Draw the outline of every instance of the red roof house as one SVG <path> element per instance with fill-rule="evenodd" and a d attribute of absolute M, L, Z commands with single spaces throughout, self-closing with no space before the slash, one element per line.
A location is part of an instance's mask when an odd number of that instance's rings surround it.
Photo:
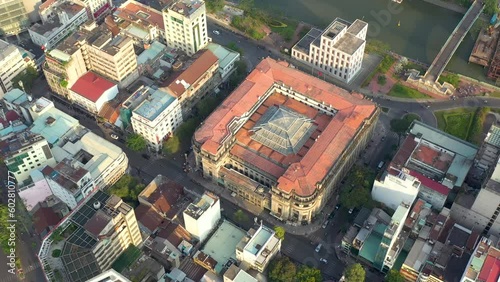
<path fill-rule="evenodd" d="M 118 93 L 117 85 L 110 81 L 92 72 L 88 72 L 77 80 L 70 90 L 71 99 L 73 100 L 81 106 L 92 112 L 97 113 L 105 103 L 115 98 Z"/>

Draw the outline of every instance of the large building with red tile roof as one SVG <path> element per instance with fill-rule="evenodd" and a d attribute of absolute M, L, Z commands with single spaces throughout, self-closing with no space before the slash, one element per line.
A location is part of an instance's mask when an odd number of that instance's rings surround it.
<path fill-rule="evenodd" d="M 188 67 L 167 86 L 167 92 L 177 98 L 182 108 L 183 114 L 187 114 L 197 102 L 215 88 L 221 81 L 220 73 L 218 72 L 219 62 L 217 57 L 209 50 L 203 50 L 197 54 L 198 56 L 189 67 Z"/>
<path fill-rule="evenodd" d="M 98 113 L 105 103 L 115 98 L 118 93 L 118 89 L 117 85 L 93 72 L 88 72 L 79 78 L 71 88 L 69 92 L 70 96 L 70 99 L 92 113 Z"/>
<path fill-rule="evenodd" d="M 357 93 L 352 93 L 290 67 L 286 62 L 279 62 L 268 58 L 260 62 L 236 90 L 209 116 L 195 133 L 193 141 L 197 167 L 202 170 L 205 177 L 209 177 L 252 203 L 271 210 L 272 214 L 280 219 L 305 222 L 310 222 L 313 216 L 319 213 L 370 138 L 379 114 L 377 107 Z"/>

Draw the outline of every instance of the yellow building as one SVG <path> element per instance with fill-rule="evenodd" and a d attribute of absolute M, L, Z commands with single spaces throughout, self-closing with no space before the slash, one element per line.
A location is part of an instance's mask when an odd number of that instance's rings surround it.
<path fill-rule="evenodd" d="M 357 93 L 351 93 L 292 68 L 286 62 L 277 62 L 269 58 L 262 61 L 246 79 L 201 126 L 194 134 L 193 143 L 197 166 L 204 175 L 247 200 L 270 210 L 275 217 L 289 221 L 309 223 L 315 215 L 319 213 L 372 135 L 379 113 L 377 107 Z"/>
<path fill-rule="evenodd" d="M 125 87 L 132 83 L 139 75 L 137 69 L 137 61 L 133 46 L 133 41 L 129 37 L 122 35 L 115 36 L 107 29 L 105 25 L 98 26 L 90 26 L 79 30 L 71 35 L 59 44 L 52 50 L 46 52 L 46 61 L 43 65 L 43 70 L 49 85 L 52 91 L 62 96 L 68 97 L 69 93 L 68 89 L 83 75 L 89 71 L 92 71 L 117 84 L 119 88 Z"/>

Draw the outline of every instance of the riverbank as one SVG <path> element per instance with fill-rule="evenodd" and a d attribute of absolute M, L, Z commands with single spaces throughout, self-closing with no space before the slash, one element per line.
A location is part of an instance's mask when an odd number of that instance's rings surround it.
<path fill-rule="evenodd" d="M 425 2 L 450 10 L 461 14 L 465 14 L 466 13 L 468 9 L 464 7 L 454 3 L 450 3 L 446 1 L 440 0 L 422 0 Z M 487 15 L 483 14 L 479 17 L 485 21 L 489 21 L 490 19 Z"/>

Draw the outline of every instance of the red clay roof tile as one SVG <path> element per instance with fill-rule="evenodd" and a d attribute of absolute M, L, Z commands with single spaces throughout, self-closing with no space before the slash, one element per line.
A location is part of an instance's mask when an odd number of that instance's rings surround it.
<path fill-rule="evenodd" d="M 218 59 L 212 52 L 208 50 L 204 50 L 201 56 L 196 59 L 192 64 L 177 77 L 177 79 L 168 85 L 168 89 L 172 92 L 173 96 L 180 97 L 186 90 L 184 85 L 179 82 L 183 81 L 191 86 L 210 69 L 214 64 L 218 63 Z"/>
<path fill-rule="evenodd" d="M 96 74 L 92 72 L 87 72 L 86 74 L 79 78 L 71 88 L 71 92 L 72 91 L 84 97 L 93 102 L 97 101 L 105 91 L 115 86 L 115 84 Z"/>
<path fill-rule="evenodd" d="M 303 157 L 294 159 L 292 164 L 282 163 L 281 167 L 269 159 L 276 160 L 279 153 L 275 152 L 267 157 L 263 157 L 239 145 L 235 145 L 230 153 L 243 159 L 258 167 L 265 167 L 267 171 L 278 178 L 278 189 L 288 193 L 293 192 L 304 197 L 310 195 L 316 190 L 316 184 L 323 180 L 327 173 L 350 143 L 367 118 L 371 116 L 376 110 L 375 105 L 367 100 L 360 99 L 361 95 L 352 95 L 345 90 L 292 68 L 285 62 L 277 62 L 267 57 L 247 77 L 243 83 L 206 119 L 204 123 L 196 132 L 194 138 L 196 142 L 200 143 L 202 150 L 215 155 L 224 138 L 229 134 L 228 125 L 234 118 L 239 118 L 248 112 L 269 89 L 275 84 L 283 84 L 313 100 L 322 102 L 326 105 L 330 105 L 338 111 L 332 119 L 321 118 L 317 117 L 319 125 L 325 129 L 312 137 L 321 136 L 315 141 L 307 141 L 306 144 L 309 148 Z M 294 101 L 283 96 L 271 95 L 268 99 L 272 100 L 271 105 L 283 103 L 295 111 L 310 117 L 317 115 L 317 110 L 308 107 L 294 106 Z M 267 110 L 261 107 L 256 111 L 262 114 Z M 259 118 L 252 116 L 251 120 L 255 122 Z M 286 162 L 291 158 L 281 158 Z M 245 125 L 246 131 L 250 128 Z M 266 100 L 265 104 L 271 104 Z M 282 166 L 287 167 L 286 171 Z"/>

